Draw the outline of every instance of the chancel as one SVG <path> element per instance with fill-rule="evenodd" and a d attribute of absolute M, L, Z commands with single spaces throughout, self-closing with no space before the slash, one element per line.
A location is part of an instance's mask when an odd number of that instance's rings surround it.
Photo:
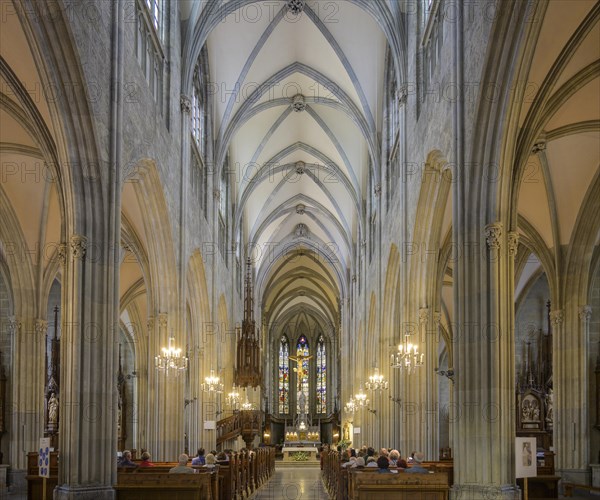
<path fill-rule="evenodd" d="M 287 498 L 290 483 L 314 485 L 314 498 L 534 499 L 600 495 L 600 3 L 596 0 L 87 0 L 0 0 L 0 498 L 72 499 L 191 498 Z"/>

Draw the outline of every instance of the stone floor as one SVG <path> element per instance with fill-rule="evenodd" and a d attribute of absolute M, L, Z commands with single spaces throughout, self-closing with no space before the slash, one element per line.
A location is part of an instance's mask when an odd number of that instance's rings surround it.
<path fill-rule="evenodd" d="M 263 486 L 251 500 L 325 500 L 330 499 L 321 481 L 321 473 L 319 465 L 314 467 L 292 468 L 276 468 L 276 471 L 268 483 Z"/>

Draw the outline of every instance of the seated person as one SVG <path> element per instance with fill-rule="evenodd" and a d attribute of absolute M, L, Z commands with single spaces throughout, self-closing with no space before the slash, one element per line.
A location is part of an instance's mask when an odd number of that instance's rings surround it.
<path fill-rule="evenodd" d="M 187 465 L 189 458 L 187 454 L 181 454 L 178 460 L 179 464 L 169 470 L 169 473 L 177 473 L 194 474 L 196 471 Z"/>
<path fill-rule="evenodd" d="M 388 457 L 390 462 L 389 465 L 392 466 L 396 466 L 399 459 L 400 459 L 400 455 L 399 451 L 394 449 L 390 452 Z"/>
<path fill-rule="evenodd" d="M 228 456 L 225 452 L 221 452 L 216 456 L 216 460 L 220 462 L 227 462 L 229 461 L 229 457 Z"/>
<path fill-rule="evenodd" d="M 130 451 L 129 450 L 125 450 L 122 455 L 121 459 L 118 464 L 118 467 L 137 467 L 137 464 L 132 461 L 132 455 Z"/>
<path fill-rule="evenodd" d="M 197 455 L 196 457 L 192 459 L 192 464 L 190 465 L 194 466 L 205 465 L 205 455 L 204 457 L 205 452 L 204 448 L 200 448 L 201 449 L 198 449 Z"/>
<path fill-rule="evenodd" d="M 375 458 L 371 456 L 367 458 L 366 467 L 369 468 L 377 468 L 377 462 Z"/>
<path fill-rule="evenodd" d="M 353 466 L 352 464 L 352 468 L 354 468 L 363 469 L 365 466 L 365 461 L 363 457 L 358 457 L 355 462 Z"/>
<path fill-rule="evenodd" d="M 382 455 L 378 458 L 377 462 L 378 472 L 381 473 L 389 473 L 391 472 L 389 468 L 389 461 L 387 457 L 383 455 Z"/>
<path fill-rule="evenodd" d="M 405 459 L 401 458 L 399 458 L 396 464 L 397 467 L 403 469 L 407 469 L 408 467 L 408 465 Z"/>
<path fill-rule="evenodd" d="M 208 453 L 210 454 L 206 455 L 205 462 L 205 467 L 211 469 L 216 467 L 216 458 L 214 454 L 212 453 Z"/>
<path fill-rule="evenodd" d="M 421 465 L 424 459 L 424 455 L 421 451 L 414 454 L 411 467 L 406 469 L 405 473 L 428 473 L 429 471 Z"/>
<path fill-rule="evenodd" d="M 350 457 L 349 461 L 347 462 L 342 463 L 341 467 L 345 468 L 349 468 L 353 467 L 356 462 L 357 459 L 354 457 Z"/>
<path fill-rule="evenodd" d="M 150 460 L 151 456 L 148 452 L 144 452 L 141 456 L 141 461 L 139 465 L 141 467 L 154 467 L 155 465 Z"/>

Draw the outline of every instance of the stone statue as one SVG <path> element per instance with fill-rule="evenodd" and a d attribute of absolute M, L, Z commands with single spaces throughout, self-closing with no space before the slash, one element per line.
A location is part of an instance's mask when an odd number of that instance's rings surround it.
<path fill-rule="evenodd" d="M 540 410 L 539 405 L 537 400 L 533 400 L 532 402 L 531 413 L 531 420 L 537 422 L 541 421 L 540 420 Z"/>
<path fill-rule="evenodd" d="M 526 421 L 530 420 L 530 403 L 527 399 L 523 401 L 522 408 L 522 421 Z"/>
<path fill-rule="evenodd" d="M 306 413 L 305 408 L 306 410 L 306 397 L 304 393 L 305 392 L 301 392 L 298 399 L 299 403 L 300 412 L 301 414 L 305 414 Z"/>
<path fill-rule="evenodd" d="M 545 419 L 547 423 L 552 423 L 553 421 L 553 390 L 551 387 L 545 397 L 546 409 L 546 419 Z"/>
<path fill-rule="evenodd" d="M 52 392 L 48 402 L 48 418 L 49 424 L 57 425 L 58 421 L 59 404 L 54 392 Z"/>

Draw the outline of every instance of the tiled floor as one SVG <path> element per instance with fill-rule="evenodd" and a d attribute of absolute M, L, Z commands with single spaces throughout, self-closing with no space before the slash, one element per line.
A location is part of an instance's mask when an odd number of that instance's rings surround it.
<path fill-rule="evenodd" d="M 270 481 L 262 487 L 251 500 L 324 500 L 330 499 L 322 484 L 320 468 L 318 466 L 313 468 L 278 468 Z"/>

